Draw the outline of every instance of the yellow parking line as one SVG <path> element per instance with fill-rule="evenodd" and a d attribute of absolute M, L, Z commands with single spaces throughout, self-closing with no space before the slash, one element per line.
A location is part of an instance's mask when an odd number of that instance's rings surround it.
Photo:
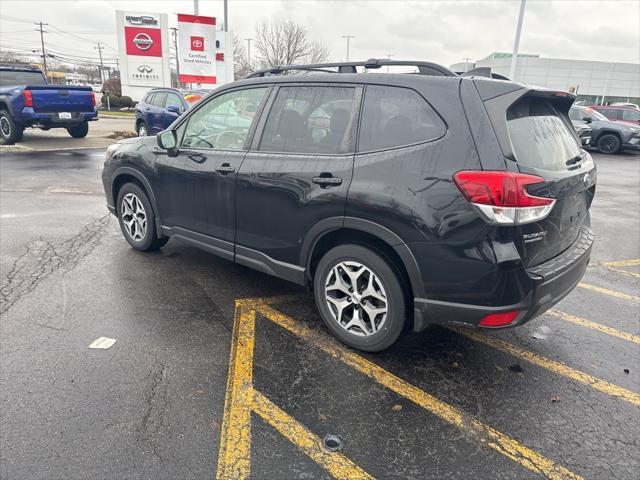
<path fill-rule="evenodd" d="M 635 343 L 640 345 L 640 336 L 626 332 L 586 319 L 572 315 L 554 309 L 547 311 L 547 313 L 563 320 L 595 330 L 599 331 L 603 333 Z"/>
<path fill-rule="evenodd" d="M 299 447 L 304 453 L 326 470 L 336 479 L 345 480 L 370 480 L 374 478 L 339 452 L 330 453 L 322 449 L 320 439 L 259 392 L 254 390 L 252 408 L 263 420 L 277 430 L 292 443 Z"/>
<path fill-rule="evenodd" d="M 251 433 L 250 427 L 253 360 L 255 325 L 255 310 L 244 307 L 242 301 L 237 301 L 233 329 L 225 403 L 217 468 L 217 480 L 242 479 L 248 478 L 250 471 L 250 455 Z"/>
<path fill-rule="evenodd" d="M 631 272 L 620 268 L 610 267 L 605 267 L 609 270 L 618 273 L 633 277 L 640 278 L 640 274 L 635 272 Z"/>
<path fill-rule="evenodd" d="M 640 259 L 629 259 L 631 260 L 616 261 L 604 262 L 603 265 L 613 267 L 617 267 L 636 266 L 640 265 Z"/>
<path fill-rule="evenodd" d="M 461 411 L 412 385 L 361 356 L 334 342 L 269 306 L 257 306 L 260 313 L 283 328 L 354 369 L 449 423 L 465 432 L 483 444 L 506 456 L 531 471 L 551 479 L 580 479 L 581 477 L 526 447 L 515 440 L 474 419 L 467 416 Z"/>
<path fill-rule="evenodd" d="M 597 292 L 603 294 L 626 300 L 634 301 L 636 302 L 640 302 L 640 297 L 635 296 L 631 295 L 621 292 L 604 288 L 581 282 L 578 286 L 585 289 Z"/>
<path fill-rule="evenodd" d="M 606 381 L 574 369 L 562 363 L 546 358 L 494 337 L 488 336 L 479 332 L 460 328 L 456 328 L 451 329 L 475 341 L 479 342 L 515 356 L 535 365 L 549 370 L 557 374 L 578 382 L 582 383 L 599 391 L 626 401 L 640 407 L 640 394 L 623 388 L 610 383 Z"/>

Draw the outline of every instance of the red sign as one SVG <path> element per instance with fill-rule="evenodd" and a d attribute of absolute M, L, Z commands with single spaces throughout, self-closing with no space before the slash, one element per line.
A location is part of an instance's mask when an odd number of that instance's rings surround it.
<path fill-rule="evenodd" d="M 162 57 L 161 30 L 154 28 L 130 27 L 125 27 L 125 32 L 126 54 L 129 55 L 141 56 Z"/>
<path fill-rule="evenodd" d="M 192 36 L 190 37 L 191 49 L 193 51 L 204 51 L 205 40 L 204 37 L 200 36 Z"/>

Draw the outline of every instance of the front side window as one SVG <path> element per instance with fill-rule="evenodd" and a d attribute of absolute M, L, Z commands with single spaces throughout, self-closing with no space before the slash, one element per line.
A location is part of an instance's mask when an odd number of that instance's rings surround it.
<path fill-rule="evenodd" d="M 233 91 L 217 96 L 209 101 L 191 115 L 188 120 L 182 141 L 182 147 L 193 148 L 227 150 L 238 150 L 242 149 L 259 106 L 267 91 L 267 87 Z"/>
<path fill-rule="evenodd" d="M 369 85 L 366 90 L 361 127 L 359 146 L 359 151 L 368 151 L 398 147 L 429 141 L 442 137 L 446 130 L 445 124 L 429 104 L 416 92 L 407 88 Z"/>
<path fill-rule="evenodd" d="M 337 154 L 353 151 L 352 127 L 354 120 L 354 105 L 355 87 L 323 87 L 311 86 L 309 87 L 281 87 L 270 111 L 265 126 L 259 148 L 262 151 L 301 153 Z"/>
<path fill-rule="evenodd" d="M 569 112 L 569 116 L 571 120 L 573 120 L 583 122 L 585 117 L 589 117 L 589 115 L 585 112 L 579 109 L 571 108 Z"/>
<path fill-rule="evenodd" d="M 546 170 L 567 170 L 566 162 L 581 153 L 581 148 L 569 128 L 548 101 L 534 98 L 524 98 L 509 108 L 507 112 L 507 125 L 510 138 L 517 161 L 523 165 Z"/>
<path fill-rule="evenodd" d="M 175 106 L 179 108 L 181 111 L 183 108 L 182 103 L 178 95 L 170 91 L 167 95 L 165 103 L 165 108 L 167 108 L 170 106 Z"/>

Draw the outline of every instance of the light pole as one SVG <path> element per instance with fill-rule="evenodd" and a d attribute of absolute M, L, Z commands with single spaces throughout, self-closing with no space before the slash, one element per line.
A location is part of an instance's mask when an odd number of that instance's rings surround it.
<path fill-rule="evenodd" d="M 516 65 L 522 26 L 524 13 L 525 10 L 526 0 L 521 0 L 519 15 L 517 26 L 512 58 L 511 61 L 509 78 L 513 81 L 515 80 Z"/>
<path fill-rule="evenodd" d="M 176 66 L 177 82 L 176 82 L 178 89 L 180 86 L 180 78 L 179 57 L 178 49 L 177 36 L 178 28 L 174 27 L 173 27 L 169 29 L 171 29 L 173 33 L 174 47 L 175 50 Z"/>
<path fill-rule="evenodd" d="M 341 35 L 343 36 L 341 37 L 346 39 L 346 60 L 348 63 L 349 59 L 350 39 L 355 38 L 355 36 L 353 35 Z"/>
<path fill-rule="evenodd" d="M 394 54 L 388 53 L 386 56 L 389 61 L 393 55 Z M 386 73 L 389 73 L 389 65 L 387 65 L 386 68 Z"/>
<path fill-rule="evenodd" d="M 245 38 L 245 40 L 247 43 L 247 60 L 248 66 L 251 70 L 251 41 L 254 39 L 250 38 Z"/>

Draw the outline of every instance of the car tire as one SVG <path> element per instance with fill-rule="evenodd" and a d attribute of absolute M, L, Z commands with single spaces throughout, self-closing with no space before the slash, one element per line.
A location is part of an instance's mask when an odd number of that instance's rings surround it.
<path fill-rule="evenodd" d="M 142 121 L 138 123 L 136 127 L 136 131 L 139 137 L 140 137 L 148 136 L 148 128 L 145 122 L 143 121 Z"/>
<path fill-rule="evenodd" d="M 397 341 L 405 327 L 408 301 L 403 278 L 397 267 L 380 252 L 360 245 L 346 244 L 335 247 L 326 253 L 319 262 L 314 275 L 314 293 L 317 307 L 326 326 L 339 340 L 351 347 L 368 352 L 379 352 L 389 347 Z"/>
<path fill-rule="evenodd" d="M 157 233 L 154 211 L 146 193 L 137 184 L 131 183 L 127 183 L 120 188 L 117 197 L 117 215 L 123 235 L 127 241 L 134 249 L 142 251 L 153 251 L 158 249 L 165 245 L 170 238 L 166 237 L 158 238 Z"/>
<path fill-rule="evenodd" d="M 12 145 L 22 140 L 23 128 L 16 124 L 8 111 L 3 108 L 0 112 L 0 143 L 6 145 Z"/>
<path fill-rule="evenodd" d="M 604 154 L 614 154 L 619 152 L 621 148 L 621 143 L 620 139 L 617 135 L 613 134 L 604 134 L 599 137 L 596 144 L 598 151 Z"/>
<path fill-rule="evenodd" d="M 68 133 L 74 138 L 83 138 L 87 136 L 89 129 L 88 122 L 84 121 L 83 122 L 73 127 L 67 128 Z"/>

